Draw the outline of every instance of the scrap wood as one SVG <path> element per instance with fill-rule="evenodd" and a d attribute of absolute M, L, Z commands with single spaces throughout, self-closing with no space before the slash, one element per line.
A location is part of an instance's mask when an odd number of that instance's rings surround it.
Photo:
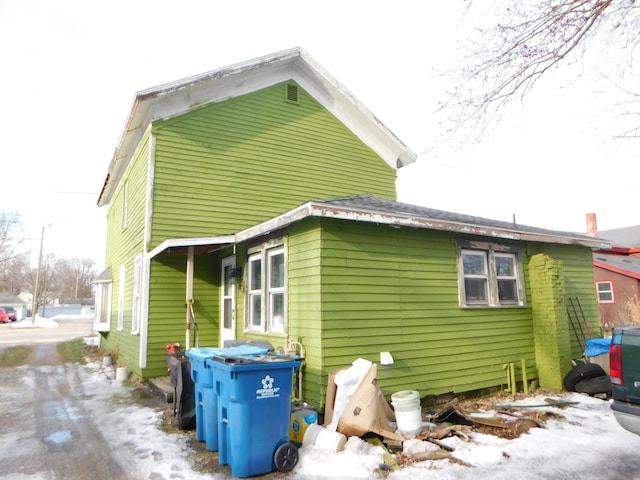
<path fill-rule="evenodd" d="M 412 461 L 416 461 L 435 460 L 447 459 L 451 457 L 451 452 L 440 450 L 432 451 L 418 452 L 407 455 L 403 454 L 402 456 Z"/>
<path fill-rule="evenodd" d="M 469 437 L 465 434 L 470 430 L 470 426 L 460 425 L 455 425 L 451 426 L 446 424 L 439 424 L 434 430 L 421 432 L 416 438 L 423 440 L 429 441 L 438 445 L 440 445 L 435 442 L 447 437 L 453 436 L 457 436 L 465 441 L 469 441 Z"/>
<path fill-rule="evenodd" d="M 462 425 L 470 425 L 474 424 L 467 418 L 467 412 L 458 404 L 458 400 L 454 399 L 448 403 L 434 414 L 433 417 L 436 422 L 444 422 Z"/>
<path fill-rule="evenodd" d="M 366 438 L 366 442 L 373 445 L 382 447 L 384 451 L 383 460 L 384 458 L 384 463 L 388 469 L 393 470 L 399 470 L 400 468 L 394 456 L 390 454 L 390 453 L 384 444 L 380 440 L 379 438 L 375 437 Z"/>
<path fill-rule="evenodd" d="M 493 405 L 492 408 L 495 409 L 507 409 L 530 408 L 536 408 L 554 406 L 567 406 L 576 405 L 580 402 L 562 401 L 558 401 L 551 399 L 545 399 L 546 404 L 522 405 Z"/>
<path fill-rule="evenodd" d="M 506 419 L 497 417 L 485 417 L 469 416 L 468 418 L 475 423 L 486 426 L 501 428 L 508 428 L 507 424 L 508 422 Z"/>
<path fill-rule="evenodd" d="M 454 448 L 449 446 L 445 444 L 439 440 L 432 438 L 427 437 L 426 440 L 427 441 L 436 445 L 446 451 L 451 452 L 455 450 Z"/>

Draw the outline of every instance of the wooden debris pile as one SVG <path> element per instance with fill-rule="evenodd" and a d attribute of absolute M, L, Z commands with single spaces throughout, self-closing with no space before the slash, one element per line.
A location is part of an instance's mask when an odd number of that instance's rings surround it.
<path fill-rule="evenodd" d="M 545 420 L 555 415 L 545 411 L 530 409 L 534 407 L 553 406 L 562 407 L 572 405 L 576 402 L 563 402 L 548 397 L 542 405 L 498 405 L 489 401 L 462 406 L 456 398 L 431 414 L 423 415 L 428 424 L 415 439 L 407 442 L 424 442 L 418 448 L 407 451 L 405 442 L 385 438 L 383 443 L 377 438 L 368 438 L 368 442 L 382 446 L 386 452 L 384 465 L 380 465 L 379 474 L 399 469 L 403 466 L 428 460 L 447 460 L 453 463 L 467 465 L 453 455 L 455 449 L 442 440 L 454 436 L 465 442 L 471 441 L 470 434 L 475 432 L 513 439 L 533 428 L 544 428 Z"/>

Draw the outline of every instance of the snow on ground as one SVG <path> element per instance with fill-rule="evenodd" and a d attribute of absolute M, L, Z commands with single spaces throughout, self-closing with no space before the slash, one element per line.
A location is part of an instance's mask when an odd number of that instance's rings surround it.
<path fill-rule="evenodd" d="M 470 441 L 466 442 L 458 437 L 445 438 L 443 442 L 454 449 L 453 456 L 464 464 L 454 463 L 447 460 L 425 461 L 388 473 L 388 480 L 415 480 L 427 478 L 435 480 L 464 479 L 567 479 L 640 478 L 640 462 L 634 460 L 640 448 L 640 438 L 622 429 L 612 416 L 608 401 L 576 393 L 553 395 L 556 400 L 578 403 L 565 407 L 554 406 L 530 407 L 525 410 L 540 410 L 555 414 L 557 419 L 547 420 L 543 428 L 533 428 L 516 439 L 509 440 L 475 432 L 469 433 Z M 161 413 L 125 400 L 132 390 L 114 379 L 113 367 L 91 362 L 86 368 L 85 388 L 90 408 L 102 426 L 107 441 L 137 473 L 131 478 L 152 478 L 152 473 L 170 472 L 177 478 L 197 479 L 228 478 L 219 474 L 202 474 L 192 471 L 188 457 L 187 435 L 165 433 L 160 430 Z M 383 478 L 375 472 L 384 462 L 384 450 L 352 436 L 341 453 L 332 453 L 315 446 L 303 446 L 299 451 L 299 462 L 288 478 L 318 480 Z M 547 397 L 537 396 L 511 403 L 513 405 L 544 405 Z M 611 469 L 609 464 L 628 460 L 622 476 Z M 405 447 L 416 446 L 414 442 L 405 442 Z"/>
<path fill-rule="evenodd" d="M 35 320 L 31 317 L 25 318 L 17 322 L 13 322 L 10 324 L 12 328 L 17 328 L 21 329 L 30 328 L 55 328 L 59 327 L 59 322 L 67 320 L 94 320 L 95 314 L 92 313 L 84 315 L 58 315 L 47 318 L 36 315 Z"/>

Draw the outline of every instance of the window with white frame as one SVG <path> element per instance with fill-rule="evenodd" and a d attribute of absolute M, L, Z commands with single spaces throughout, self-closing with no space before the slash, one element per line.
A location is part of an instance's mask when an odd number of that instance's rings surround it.
<path fill-rule="evenodd" d="M 595 283 L 596 285 L 598 300 L 599 303 L 615 303 L 614 297 L 613 286 L 611 281 L 600 281 Z"/>
<path fill-rule="evenodd" d="M 132 307 L 132 317 L 131 334 L 138 334 L 141 314 L 141 309 L 142 301 L 141 303 L 142 281 L 142 254 L 140 254 L 135 257 L 134 264 L 133 298 Z"/>
<path fill-rule="evenodd" d="M 112 281 L 106 281 L 104 282 L 96 283 L 96 296 L 95 300 L 96 310 L 96 331 L 110 331 L 110 325 L 111 303 Z"/>
<path fill-rule="evenodd" d="M 117 327 L 117 330 L 122 330 L 124 325 L 124 303 L 125 291 L 126 271 L 124 266 L 121 266 L 119 270 L 118 301 Z"/>
<path fill-rule="evenodd" d="M 248 265 L 247 308 L 246 329 L 252 331 L 270 333 L 282 333 L 286 331 L 286 265 L 285 250 L 281 243 L 266 245 L 249 252 Z"/>
<path fill-rule="evenodd" d="M 464 307 L 480 307 L 484 306 L 495 307 L 524 306 L 525 298 L 520 248 L 513 246 L 496 244 L 488 242 L 478 242 L 458 241 L 458 259 L 460 304 Z"/>

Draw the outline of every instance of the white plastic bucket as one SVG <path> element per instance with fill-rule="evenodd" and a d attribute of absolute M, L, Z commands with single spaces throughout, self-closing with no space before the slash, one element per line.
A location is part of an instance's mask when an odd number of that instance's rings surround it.
<path fill-rule="evenodd" d="M 107 356 L 103 357 L 103 363 L 102 361 L 103 366 L 112 366 L 112 357 L 110 356 Z"/>
<path fill-rule="evenodd" d="M 125 381 L 127 378 L 128 374 L 127 367 L 118 367 L 116 370 L 116 380 L 119 381 Z"/>
<path fill-rule="evenodd" d="M 346 436 L 343 434 L 326 428 L 317 424 L 309 424 L 304 434 L 302 445 L 314 445 L 327 451 L 336 452 L 343 450 L 347 440 Z"/>
<path fill-rule="evenodd" d="M 391 398 L 391 402 L 394 408 L 398 430 L 404 437 L 414 437 L 422 431 L 422 410 L 420 402 L 419 392 L 411 390 L 406 390 L 392 394 Z"/>

